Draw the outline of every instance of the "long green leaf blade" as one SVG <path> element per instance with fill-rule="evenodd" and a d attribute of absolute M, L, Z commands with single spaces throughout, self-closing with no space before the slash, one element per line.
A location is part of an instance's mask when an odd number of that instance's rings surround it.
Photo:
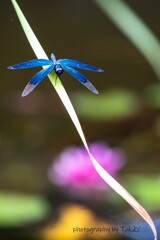
<path fill-rule="evenodd" d="M 119 194 L 137 211 L 150 225 L 153 231 L 155 236 L 155 240 L 156 240 L 156 230 L 154 224 L 152 220 L 146 211 L 119 183 L 104 170 L 94 158 L 91 154 L 88 147 L 83 131 L 78 118 L 71 102 L 59 78 L 56 79 L 56 75 L 53 71 L 52 73 L 48 75 L 49 78 L 54 87 L 67 110 L 72 120 L 85 147 L 96 170 L 99 174 L 104 180 L 109 185 Z M 42 47 L 39 42 L 27 21 L 17 3 L 15 0 L 11 0 L 21 24 L 23 29 L 30 44 L 33 50 L 37 57 L 37 58 L 41 58 L 48 59 L 48 58 Z M 55 83 L 56 80 L 56 85 Z"/>

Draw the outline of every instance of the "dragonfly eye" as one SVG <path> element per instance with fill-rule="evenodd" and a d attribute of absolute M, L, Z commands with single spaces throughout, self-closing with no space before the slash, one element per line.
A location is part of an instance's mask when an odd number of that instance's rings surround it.
<path fill-rule="evenodd" d="M 60 64 L 55 64 L 54 69 L 54 71 L 57 73 L 55 74 L 61 75 L 63 72 L 63 70 Z"/>

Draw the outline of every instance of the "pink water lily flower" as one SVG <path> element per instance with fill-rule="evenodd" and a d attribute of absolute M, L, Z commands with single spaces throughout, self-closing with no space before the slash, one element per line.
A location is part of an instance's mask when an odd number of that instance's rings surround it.
<path fill-rule="evenodd" d="M 105 190 L 110 188 L 106 184 L 101 178 L 94 168 L 86 150 L 82 147 L 68 147 L 59 155 L 54 159 L 54 163 L 49 170 L 49 177 L 52 182 L 56 185 L 72 190 L 85 190 L 89 191 L 100 190 Z M 103 142 L 94 143 L 89 145 L 91 153 L 94 157 L 99 163 L 108 173 L 114 177 L 116 177 L 119 170 L 124 166 L 125 160 L 125 156 L 124 152 L 120 149 L 113 149 Z"/>

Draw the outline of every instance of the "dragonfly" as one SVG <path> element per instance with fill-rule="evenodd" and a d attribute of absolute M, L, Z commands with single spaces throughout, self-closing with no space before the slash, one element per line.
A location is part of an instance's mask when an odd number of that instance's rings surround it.
<path fill-rule="evenodd" d="M 31 93 L 38 84 L 49 74 L 53 71 L 54 71 L 59 78 L 64 71 L 71 75 L 72 76 L 81 83 L 87 88 L 91 91 L 96 94 L 98 94 L 98 93 L 97 89 L 93 86 L 91 82 L 89 82 L 87 78 L 74 68 L 82 69 L 97 72 L 103 72 L 103 70 L 99 68 L 95 67 L 89 65 L 75 60 L 69 59 L 62 59 L 56 60 L 56 58 L 54 54 L 52 52 L 51 56 L 51 60 L 47 59 L 35 59 L 9 66 L 8 69 L 22 69 L 38 67 L 45 67 L 33 76 L 24 89 L 22 93 L 22 97 L 24 97 Z"/>

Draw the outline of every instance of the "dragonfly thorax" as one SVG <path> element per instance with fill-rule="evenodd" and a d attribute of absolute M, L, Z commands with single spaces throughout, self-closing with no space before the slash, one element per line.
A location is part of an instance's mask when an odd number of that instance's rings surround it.
<path fill-rule="evenodd" d="M 61 75 L 63 72 L 63 70 L 60 64 L 55 64 L 54 67 L 54 71 L 57 73 L 55 74 Z"/>

